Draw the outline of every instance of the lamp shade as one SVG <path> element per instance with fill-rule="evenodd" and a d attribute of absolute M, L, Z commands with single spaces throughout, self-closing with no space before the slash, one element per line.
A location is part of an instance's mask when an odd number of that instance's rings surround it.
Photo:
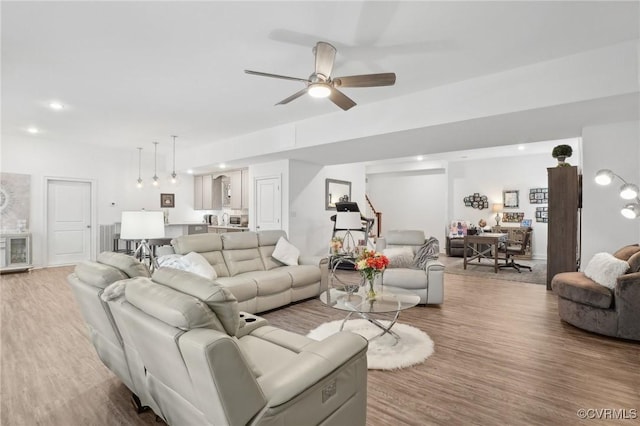
<path fill-rule="evenodd" d="M 165 234 L 164 219 L 163 211 L 122 211 L 120 235 L 122 239 L 139 240 L 155 238 L 164 238 Z"/>
<path fill-rule="evenodd" d="M 601 169 L 596 173 L 595 182 L 600 185 L 609 185 L 613 180 L 615 175 L 611 170 L 607 169 Z"/>
<path fill-rule="evenodd" d="M 361 217 L 359 212 L 337 212 L 336 223 L 336 229 L 345 230 L 358 230 L 362 229 L 362 224 Z"/>
<path fill-rule="evenodd" d="M 495 203 L 493 204 L 492 205 L 492 212 L 497 213 L 503 210 L 503 204 L 501 203 Z"/>

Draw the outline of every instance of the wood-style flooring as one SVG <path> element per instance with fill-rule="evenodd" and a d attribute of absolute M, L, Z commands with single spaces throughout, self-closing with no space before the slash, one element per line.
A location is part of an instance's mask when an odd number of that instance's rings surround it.
<path fill-rule="evenodd" d="M 445 303 L 439 307 L 416 307 L 402 313 L 400 321 L 417 327 L 428 333 L 435 343 L 435 352 L 424 364 L 397 371 L 368 371 L 368 425 L 562 425 L 607 423 L 595 420 L 581 421 L 576 414 L 579 409 L 637 410 L 640 416 L 640 344 L 605 337 L 585 332 L 559 321 L 555 296 L 540 285 L 520 283 L 445 274 Z M 73 268 L 61 267 L 0 276 L 1 323 L 0 422 L 6 426 L 35 425 L 157 425 L 153 413 L 136 414 L 131 406 L 127 389 L 99 360 L 88 338 L 85 326 L 65 278 Z M 316 299 L 263 314 L 273 325 L 304 334 L 323 322 L 342 318 L 343 313 L 324 306 Z M 640 419 L 618 421 L 622 424 L 640 424 Z"/>

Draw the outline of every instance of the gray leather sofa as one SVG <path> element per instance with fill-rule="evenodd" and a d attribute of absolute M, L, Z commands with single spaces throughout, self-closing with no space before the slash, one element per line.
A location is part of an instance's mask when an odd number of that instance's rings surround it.
<path fill-rule="evenodd" d="M 144 366 L 135 352 L 126 353 L 122 336 L 115 324 L 111 310 L 101 297 L 106 287 L 121 280 L 136 277 L 150 277 L 147 267 L 132 257 L 119 253 L 105 252 L 98 255 L 96 262 L 83 262 L 77 265 L 73 273 L 68 276 L 68 280 L 88 329 L 90 339 L 100 359 L 132 392 L 134 402 L 140 411 L 145 407 L 150 407 L 156 411 L 157 406 L 149 394 L 145 382 L 145 375 Z"/>
<path fill-rule="evenodd" d="M 91 330 L 101 330 L 91 338 L 102 360 L 141 400 L 170 425 L 289 425 L 312 424 L 335 425 L 364 425 L 366 421 L 367 341 L 358 335 L 344 331 L 319 342 L 269 325 L 265 319 L 239 311 L 237 300 L 226 287 L 191 273 L 167 268 L 159 268 L 150 279 L 144 268 L 130 274 L 119 269 L 132 259 L 130 266 L 142 265 L 124 254 L 110 253 L 100 255 L 99 262 L 87 262 L 77 266 L 69 280 Z M 92 338 L 98 334 L 109 334 L 109 338 Z M 109 301 L 105 305 L 100 295 Z M 118 278 L 111 286 L 103 287 Z"/>
<path fill-rule="evenodd" d="M 327 260 L 319 257 L 299 257 L 299 265 L 288 266 L 271 257 L 280 236 L 286 238 L 286 232 L 278 230 L 256 232 L 235 232 L 220 234 L 214 233 L 178 236 L 171 241 L 175 253 L 184 255 L 190 252 L 196 252 L 202 255 L 215 269 L 217 276 L 215 282 L 229 289 L 237 299 L 241 310 L 252 313 L 257 313 L 284 306 L 293 302 L 317 296 L 327 288 L 328 278 Z"/>
<path fill-rule="evenodd" d="M 443 303 L 444 297 L 444 265 L 436 260 L 429 260 L 423 269 L 401 268 L 396 268 L 390 267 L 386 269 L 382 277 L 383 285 L 409 290 L 420 296 L 420 304 L 439 304 Z M 409 247 L 414 254 L 426 241 L 424 232 L 419 230 L 393 230 L 386 233 L 384 237 L 378 238 L 376 245 L 376 250 L 382 252 L 385 248 L 400 247 Z"/>
<path fill-rule="evenodd" d="M 640 248 L 637 244 L 621 248 L 613 256 L 630 263 L 630 268 L 627 273 L 617 278 L 617 282 L 614 290 L 596 283 L 582 272 L 565 272 L 557 274 L 552 278 L 551 286 L 553 291 L 558 295 L 558 308 L 560 318 L 568 323 L 580 328 L 596 333 L 609 336 L 640 341 Z"/>

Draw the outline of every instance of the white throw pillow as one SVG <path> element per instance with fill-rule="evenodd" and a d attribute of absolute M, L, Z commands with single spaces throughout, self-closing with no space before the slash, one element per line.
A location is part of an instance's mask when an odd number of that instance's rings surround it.
<path fill-rule="evenodd" d="M 276 245 L 272 255 L 273 258 L 289 266 L 298 265 L 298 260 L 300 253 L 300 251 L 283 237 L 280 237 Z"/>
<path fill-rule="evenodd" d="M 616 258 L 612 255 L 608 253 L 596 253 L 588 263 L 584 271 L 585 275 L 590 278 L 595 282 L 611 289 L 615 288 L 617 278 L 625 273 L 629 268 L 629 264 L 625 261 Z"/>
<path fill-rule="evenodd" d="M 410 268 L 413 262 L 414 256 L 413 250 L 407 246 L 400 247 L 384 248 L 383 253 L 389 260 L 388 268 Z"/>
<path fill-rule="evenodd" d="M 215 270 L 213 267 L 203 256 L 196 252 L 191 252 L 182 257 L 181 262 L 185 267 L 184 271 L 185 270 L 212 280 L 218 277 Z M 180 267 L 175 269 L 181 269 Z"/>

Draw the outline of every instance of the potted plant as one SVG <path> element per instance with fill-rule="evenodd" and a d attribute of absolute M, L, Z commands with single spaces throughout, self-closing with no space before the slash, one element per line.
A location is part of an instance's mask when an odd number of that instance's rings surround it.
<path fill-rule="evenodd" d="M 558 166 L 568 166 L 569 164 L 564 162 L 566 161 L 564 160 L 572 155 L 572 148 L 570 145 L 562 144 L 563 145 L 558 145 L 554 147 L 552 152 L 552 156 L 558 160 Z"/>

